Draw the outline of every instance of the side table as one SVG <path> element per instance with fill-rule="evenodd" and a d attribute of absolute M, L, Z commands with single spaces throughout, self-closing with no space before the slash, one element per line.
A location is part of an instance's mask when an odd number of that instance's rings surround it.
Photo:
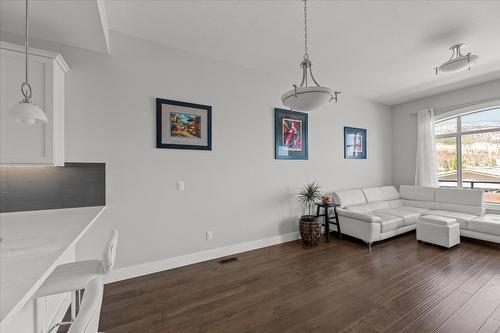
<path fill-rule="evenodd" d="M 322 203 L 315 203 L 317 207 L 317 212 L 316 217 L 320 217 L 324 216 L 324 224 L 322 224 L 325 229 L 326 239 L 328 243 L 330 240 L 330 224 L 336 225 L 339 239 L 342 239 L 341 229 L 340 226 L 336 209 L 340 205 L 335 203 L 328 204 Z M 334 216 L 330 216 L 330 208 L 333 208 Z M 320 214 L 320 210 L 322 207 L 324 210 L 324 214 Z"/>

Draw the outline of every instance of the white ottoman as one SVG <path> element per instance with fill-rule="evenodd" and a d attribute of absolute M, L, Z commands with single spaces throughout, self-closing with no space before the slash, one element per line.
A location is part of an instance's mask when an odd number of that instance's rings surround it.
<path fill-rule="evenodd" d="M 421 216 L 416 226 L 417 234 L 417 240 L 426 242 L 449 248 L 460 243 L 460 227 L 455 218 L 444 217 L 435 215 L 428 215 L 424 216 Z"/>

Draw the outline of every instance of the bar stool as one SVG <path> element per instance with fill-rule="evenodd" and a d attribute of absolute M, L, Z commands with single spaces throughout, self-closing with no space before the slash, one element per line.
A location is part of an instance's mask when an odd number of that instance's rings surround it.
<path fill-rule="evenodd" d="M 92 279 L 85 287 L 85 291 L 80 310 L 76 318 L 73 322 L 64 322 L 53 325 L 48 331 L 48 333 L 52 332 L 53 330 L 62 326 L 70 325 L 68 333 L 97 333 L 102 303 L 103 293 L 103 283 L 102 278 L 99 276 Z"/>
<path fill-rule="evenodd" d="M 80 291 L 84 289 L 90 281 L 97 277 L 104 279 L 109 273 L 114 265 L 116 254 L 116 249 L 118 238 L 118 231 L 114 230 L 111 238 L 107 244 L 103 254 L 102 260 L 89 260 L 73 262 L 57 266 L 51 274 L 37 291 L 34 296 L 34 298 L 53 295 L 68 292 L 72 292 L 71 311 L 71 317 L 74 321 L 77 313 L 77 308 L 81 299 L 81 295 Z"/>

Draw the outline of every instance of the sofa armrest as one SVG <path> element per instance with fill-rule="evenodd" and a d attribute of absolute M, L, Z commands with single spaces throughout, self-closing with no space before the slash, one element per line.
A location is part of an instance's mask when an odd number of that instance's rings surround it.
<path fill-rule="evenodd" d="M 347 209 L 337 208 L 337 214 L 344 217 L 347 217 L 360 220 L 365 222 L 372 223 L 379 223 L 381 222 L 381 218 L 377 216 L 360 213 L 348 210 Z"/>

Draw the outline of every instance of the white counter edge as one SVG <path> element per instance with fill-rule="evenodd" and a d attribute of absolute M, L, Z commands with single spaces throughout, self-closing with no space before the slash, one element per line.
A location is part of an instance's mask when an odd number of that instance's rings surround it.
<path fill-rule="evenodd" d="M 37 290 L 54 270 L 57 266 L 63 255 L 67 250 L 75 245 L 95 222 L 102 213 L 105 210 L 106 206 L 102 206 L 102 208 L 90 222 L 78 235 L 61 253 L 60 255 L 40 278 L 36 282 L 29 290 L 24 296 L 1 320 L 1 325 L 5 325 L 10 318 L 11 318 L 19 311 L 30 301 Z M 71 207 L 66 209 L 72 209 Z"/>

